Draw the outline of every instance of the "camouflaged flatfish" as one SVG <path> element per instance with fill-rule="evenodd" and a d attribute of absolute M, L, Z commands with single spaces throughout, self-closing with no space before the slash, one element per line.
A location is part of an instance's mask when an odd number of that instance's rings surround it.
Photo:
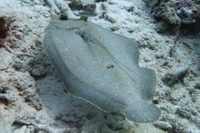
<path fill-rule="evenodd" d="M 61 78 L 64 82 L 67 89 L 70 94 L 76 97 L 83 99 L 105 112 L 114 112 L 123 111 L 128 119 L 137 122 L 153 122 L 158 120 L 161 115 L 161 110 L 153 104 L 149 102 L 154 96 L 156 84 L 156 76 L 154 71 L 149 69 L 139 67 L 138 63 L 139 55 L 139 51 L 137 46 L 133 40 L 121 35 L 115 34 L 104 28 L 91 22 L 87 22 L 82 20 L 68 20 L 52 19 L 45 31 L 44 45 L 46 49 L 48 57 L 53 63 Z"/>

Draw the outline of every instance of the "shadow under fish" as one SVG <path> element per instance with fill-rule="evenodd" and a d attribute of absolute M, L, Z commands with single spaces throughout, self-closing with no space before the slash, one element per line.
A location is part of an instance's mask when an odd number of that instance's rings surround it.
<path fill-rule="evenodd" d="M 69 93 L 74 96 L 82 99 L 90 103 L 105 112 L 118 112 L 122 111 L 129 120 L 140 123 L 155 122 L 161 117 L 161 110 L 153 104 L 149 102 L 154 96 L 156 85 L 156 76 L 154 71 L 149 69 L 139 67 L 138 63 L 139 55 L 139 51 L 137 46 L 133 40 L 121 35 L 115 34 L 104 28 L 91 22 L 87 22 L 87 18 L 74 20 L 64 20 L 53 18 L 49 24 L 45 31 L 44 45 L 48 56 L 54 65 L 64 83 Z"/>

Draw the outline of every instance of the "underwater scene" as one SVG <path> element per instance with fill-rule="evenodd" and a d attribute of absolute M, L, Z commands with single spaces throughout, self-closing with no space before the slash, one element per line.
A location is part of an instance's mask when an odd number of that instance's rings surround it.
<path fill-rule="evenodd" d="M 194 0 L 75 0 L 0 0 L 0 114 L 0 133 L 200 133 L 200 0 Z"/>

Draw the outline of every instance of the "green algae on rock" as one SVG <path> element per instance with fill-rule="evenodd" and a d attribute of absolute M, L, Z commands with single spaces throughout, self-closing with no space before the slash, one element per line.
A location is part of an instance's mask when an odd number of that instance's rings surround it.
<path fill-rule="evenodd" d="M 115 34 L 104 28 L 91 22 L 87 22 L 83 20 L 68 20 L 52 19 L 45 31 L 44 45 L 48 56 L 54 65 L 65 85 L 69 93 L 74 96 L 82 99 L 90 103 L 105 112 L 118 112 L 123 111 L 128 119 L 140 123 L 144 123 L 157 121 L 161 115 L 161 110 L 157 107 L 149 102 L 154 96 L 156 84 L 156 76 L 154 71 L 152 70 L 139 67 L 138 63 L 139 55 L 139 51 L 137 46 L 133 40 L 121 35 Z"/>

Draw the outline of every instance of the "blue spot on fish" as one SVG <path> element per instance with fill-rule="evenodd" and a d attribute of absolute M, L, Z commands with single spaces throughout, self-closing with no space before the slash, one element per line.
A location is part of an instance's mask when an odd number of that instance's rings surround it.
<path fill-rule="evenodd" d="M 93 66 L 97 66 L 99 64 L 98 60 L 94 59 L 92 59 L 91 61 L 90 59 L 90 64 Z"/>
<path fill-rule="evenodd" d="M 77 49 L 81 52 L 85 52 L 86 50 L 87 49 L 83 46 L 81 46 Z"/>
<path fill-rule="evenodd" d="M 71 49 L 67 46 L 64 46 L 63 49 L 65 52 L 65 53 L 69 53 Z"/>
<path fill-rule="evenodd" d="M 118 85 L 116 85 L 114 86 L 116 90 L 121 90 L 121 87 Z"/>

